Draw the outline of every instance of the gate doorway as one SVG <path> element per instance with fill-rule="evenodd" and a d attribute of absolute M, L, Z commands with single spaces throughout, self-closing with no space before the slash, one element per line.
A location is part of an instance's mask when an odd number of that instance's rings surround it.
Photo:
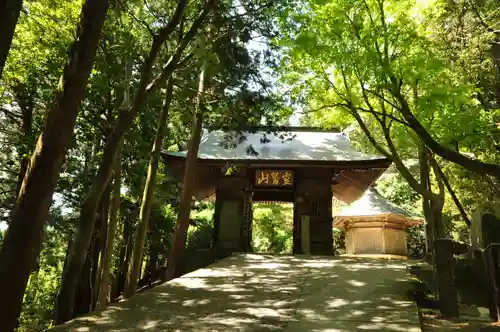
<path fill-rule="evenodd" d="M 277 248 L 276 242 L 272 245 L 253 248 L 254 237 L 252 233 L 253 208 L 254 202 L 284 202 L 289 204 L 292 211 L 291 216 L 292 238 L 291 253 L 298 254 L 329 255 L 333 254 L 332 203 L 332 192 L 330 184 L 332 173 L 327 171 L 323 172 L 318 171 L 314 173 L 302 170 L 292 169 L 253 169 L 249 168 L 238 174 L 220 180 L 216 196 L 214 232 L 214 244 L 224 252 L 251 252 L 256 249 L 268 251 Z M 260 183 L 259 179 L 270 179 L 278 174 L 283 179 L 282 183 Z M 268 216 L 268 224 L 272 223 L 272 216 Z"/>
<path fill-rule="evenodd" d="M 291 254 L 297 252 L 297 248 L 295 248 L 296 227 L 295 222 L 295 191 L 293 187 L 256 187 L 257 179 L 253 177 L 252 181 L 254 184 L 252 188 L 252 209 L 251 232 L 252 250 L 256 252 L 280 254 Z"/>
<path fill-rule="evenodd" d="M 251 242 L 253 252 L 261 253 L 284 254 L 290 254 L 293 252 L 294 222 L 294 206 L 293 202 L 287 201 L 283 202 L 279 201 L 254 201 L 252 203 Z"/>

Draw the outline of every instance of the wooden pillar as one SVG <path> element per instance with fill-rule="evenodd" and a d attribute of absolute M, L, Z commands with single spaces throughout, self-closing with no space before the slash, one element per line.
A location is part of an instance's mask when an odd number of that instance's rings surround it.
<path fill-rule="evenodd" d="M 302 246 L 302 227 L 301 225 L 303 216 L 307 215 L 307 211 L 305 207 L 305 201 L 304 203 L 305 198 L 303 193 L 296 193 L 295 197 L 294 208 L 294 215 L 293 224 L 294 222 L 293 231 L 293 254 L 303 254 L 304 252 Z"/>
<path fill-rule="evenodd" d="M 298 204 L 297 199 L 298 199 L 296 194 L 295 197 L 295 201 L 293 207 L 293 244 L 292 253 L 295 254 L 300 254 L 301 252 L 300 240 L 299 231 L 300 231 L 299 226 L 299 217 L 297 206 Z"/>
<path fill-rule="evenodd" d="M 404 256 L 408 256 L 408 238 L 407 240 L 408 234 L 408 228 L 410 227 L 405 227 L 404 245 Z"/>
<path fill-rule="evenodd" d="M 384 222 L 381 227 L 381 233 L 382 239 L 381 237 L 382 243 L 382 254 L 386 254 L 388 253 L 386 243 L 386 226 Z"/>
<path fill-rule="evenodd" d="M 245 188 L 243 193 L 242 202 L 242 224 L 240 229 L 241 247 L 241 251 L 246 252 L 252 252 L 253 250 L 251 245 L 252 235 L 251 236 L 252 218 L 253 215 L 252 210 L 252 192 L 249 188 Z"/>
<path fill-rule="evenodd" d="M 219 180 L 219 184 L 216 190 L 216 198 L 214 222 L 214 248 L 222 255 L 226 255 L 235 252 L 242 252 L 251 251 L 251 221 L 252 215 L 251 210 L 252 206 L 251 197 L 252 193 L 249 189 L 250 184 L 247 178 L 226 177 Z"/>

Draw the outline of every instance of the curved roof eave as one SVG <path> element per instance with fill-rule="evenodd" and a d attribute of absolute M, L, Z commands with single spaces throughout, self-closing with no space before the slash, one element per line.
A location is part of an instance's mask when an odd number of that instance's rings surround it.
<path fill-rule="evenodd" d="M 220 131 L 204 132 L 202 136 L 198 156 L 200 160 L 244 162 L 250 163 L 256 161 L 277 162 L 322 162 L 329 163 L 383 161 L 389 160 L 382 156 L 363 153 L 356 150 L 352 147 L 349 140 L 345 134 L 341 133 L 314 131 L 296 131 L 273 133 L 258 131 L 254 133 L 232 134 Z M 187 151 L 180 152 L 165 152 L 164 154 L 169 157 L 186 158 Z"/>

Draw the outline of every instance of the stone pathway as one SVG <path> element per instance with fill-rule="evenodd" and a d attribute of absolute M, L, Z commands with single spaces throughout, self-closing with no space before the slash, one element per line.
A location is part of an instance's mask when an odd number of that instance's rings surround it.
<path fill-rule="evenodd" d="M 362 258 L 241 254 L 224 259 L 204 269 L 201 269 L 137 295 L 92 315 L 79 318 L 50 330 L 54 332 L 68 331 L 81 332 L 114 331 L 118 332 L 145 331 L 201 331 L 234 331 L 333 332 L 356 331 L 421 331 L 416 305 L 407 299 L 407 292 L 410 287 L 404 261 L 383 260 Z"/>

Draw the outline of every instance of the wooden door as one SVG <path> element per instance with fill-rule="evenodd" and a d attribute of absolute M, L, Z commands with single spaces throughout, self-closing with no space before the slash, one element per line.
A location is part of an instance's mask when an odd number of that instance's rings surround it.
<path fill-rule="evenodd" d="M 311 197 L 310 202 L 310 240 L 311 254 L 329 255 L 333 253 L 332 221 L 331 212 L 331 201 L 328 197 L 322 196 L 324 197 Z"/>

